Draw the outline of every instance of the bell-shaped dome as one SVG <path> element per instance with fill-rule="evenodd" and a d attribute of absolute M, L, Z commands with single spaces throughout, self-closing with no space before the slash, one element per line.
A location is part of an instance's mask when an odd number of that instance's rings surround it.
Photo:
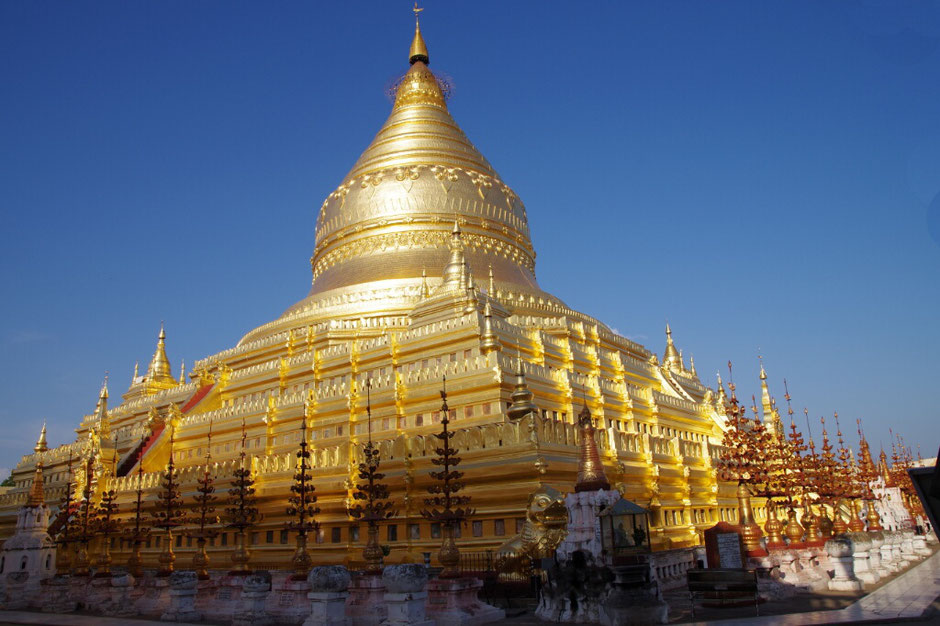
<path fill-rule="evenodd" d="M 432 281 L 440 276 L 448 260 L 450 232 L 455 220 L 461 225 L 469 270 L 484 277 L 491 267 L 496 284 L 516 291 L 541 294 L 535 279 L 535 252 L 531 243 L 524 204 L 468 139 L 449 113 L 443 87 L 428 67 L 428 55 L 420 31 L 417 27 L 410 57 L 411 67 L 398 84 L 390 116 L 340 185 L 324 201 L 317 220 L 315 248 L 311 260 L 313 283 L 309 296 L 289 309 L 285 316 L 308 309 L 339 294 L 382 291 L 394 301 L 394 292 L 419 291 L 424 270 Z M 369 304 L 355 307 L 357 314 L 369 313 Z"/>

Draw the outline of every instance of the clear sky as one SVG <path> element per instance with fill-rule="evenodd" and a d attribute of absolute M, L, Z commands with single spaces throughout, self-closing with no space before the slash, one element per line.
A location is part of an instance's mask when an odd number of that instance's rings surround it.
<path fill-rule="evenodd" d="M 860 416 L 876 452 L 891 426 L 932 457 L 940 440 L 937 400 L 940 334 L 940 2 L 501 2 L 428 0 L 421 21 L 434 69 L 454 79 L 451 113 L 527 206 L 542 288 L 662 354 L 664 321 L 707 383 L 730 358 L 743 397 L 756 393 L 759 350 L 779 402 L 786 376 L 795 405 L 817 417 L 838 410 L 848 432 Z M 71 439 L 82 415 L 92 411 L 103 374 L 109 369 L 114 400 L 127 388 L 135 360 L 149 361 L 163 319 L 173 367 L 233 346 L 245 332 L 278 316 L 309 289 L 316 211 L 364 149 L 391 109 L 384 87 L 405 71 L 413 24 L 410 2 L 121 1 L 117 2 L 0 2 L 0 285 L 0 467 L 10 468 L 33 444 L 45 418 L 53 446 Z"/>

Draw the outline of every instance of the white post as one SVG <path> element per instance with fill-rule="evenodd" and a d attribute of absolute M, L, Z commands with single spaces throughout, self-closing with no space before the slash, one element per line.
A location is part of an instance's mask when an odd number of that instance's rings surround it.
<path fill-rule="evenodd" d="M 350 576 L 346 568 L 342 566 L 320 566 L 312 569 L 307 577 L 311 587 L 308 597 L 311 601 L 311 615 L 303 622 L 304 626 L 349 626 L 349 621 L 345 615 L 345 607 L 350 581 Z"/>
<path fill-rule="evenodd" d="M 834 576 L 829 582 L 829 589 L 843 591 L 862 591 L 863 583 L 855 576 L 853 564 L 853 546 L 851 540 L 842 534 L 828 540 L 824 545 L 834 570 Z"/>

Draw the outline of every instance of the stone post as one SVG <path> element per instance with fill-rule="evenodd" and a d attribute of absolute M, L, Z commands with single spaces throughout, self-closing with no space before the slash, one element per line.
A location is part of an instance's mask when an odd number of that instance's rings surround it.
<path fill-rule="evenodd" d="M 271 574 L 267 571 L 256 571 L 244 577 L 241 596 L 243 605 L 240 611 L 236 611 L 231 626 L 250 626 L 255 625 L 262 626 L 273 623 L 273 617 L 266 612 L 266 601 L 271 589 Z"/>
<path fill-rule="evenodd" d="M 4 596 L 2 606 L 3 610 L 19 610 L 28 608 L 29 604 L 29 595 L 27 592 L 27 587 L 30 575 L 29 571 L 15 571 L 6 575 L 5 582 Z"/>
<path fill-rule="evenodd" d="M 77 603 L 70 598 L 70 578 L 68 575 L 58 574 L 44 581 L 45 589 L 44 595 L 45 601 L 42 607 L 42 612 L 63 613 L 67 613 L 75 611 L 77 607 Z"/>
<path fill-rule="evenodd" d="M 867 533 L 872 542 L 872 547 L 869 554 L 870 558 L 870 567 L 881 578 L 887 577 L 890 573 L 885 564 L 883 564 L 881 556 L 883 547 L 885 542 L 883 531 L 874 531 Z"/>
<path fill-rule="evenodd" d="M 201 620 L 201 616 L 195 609 L 195 602 L 198 580 L 197 572 L 191 571 L 173 571 L 169 577 L 169 609 L 160 616 L 161 621 L 192 622 Z"/>
<path fill-rule="evenodd" d="M 902 549 L 902 536 L 900 531 L 891 531 L 891 544 L 893 559 L 899 569 L 903 569 L 909 565 L 909 561 L 905 556 Z"/>
<path fill-rule="evenodd" d="M 889 574 L 899 571 L 899 567 L 895 561 L 892 545 L 891 531 L 880 531 L 883 537 L 883 541 L 880 547 L 881 555 L 881 565 Z"/>
<path fill-rule="evenodd" d="M 929 556 L 933 553 L 927 545 L 926 536 L 924 535 L 915 534 L 912 538 L 913 549 L 915 553 L 920 556 Z"/>
<path fill-rule="evenodd" d="M 387 609 L 384 599 L 386 591 L 381 575 L 367 573 L 352 578 L 346 606 L 346 614 L 350 619 L 352 626 L 377 626 L 387 618 Z"/>
<path fill-rule="evenodd" d="M 86 591 L 84 604 L 86 608 L 95 613 L 103 613 L 111 599 L 111 581 L 110 576 L 106 577 L 94 577 L 90 578 Z"/>
<path fill-rule="evenodd" d="M 421 564 L 386 565 L 382 577 L 387 590 L 384 597 L 387 608 L 386 626 L 434 626 L 434 621 L 426 619 L 425 606 L 427 599 L 427 569 Z"/>
<path fill-rule="evenodd" d="M 111 576 L 110 601 L 105 604 L 102 611 L 106 616 L 127 617 L 136 615 L 136 610 L 131 595 L 135 582 L 134 576 L 128 574 L 121 574 Z"/>
<path fill-rule="evenodd" d="M 853 547 L 852 542 L 846 535 L 838 535 L 826 541 L 825 548 L 834 569 L 834 575 L 828 585 L 830 590 L 845 591 L 861 591 L 864 585 L 855 575 L 853 565 Z"/>
<path fill-rule="evenodd" d="M 901 550 L 906 561 L 917 561 L 917 556 L 914 547 L 913 541 L 914 533 L 912 530 L 901 531 Z"/>
<path fill-rule="evenodd" d="M 349 626 L 349 621 L 345 615 L 345 607 L 350 581 L 350 574 L 344 566 L 320 566 L 312 568 L 307 578 L 311 589 L 308 594 L 311 604 L 311 612 L 309 617 L 303 622 L 304 626 Z"/>
<path fill-rule="evenodd" d="M 876 584 L 881 577 L 871 568 L 870 555 L 873 545 L 872 541 L 867 532 L 849 532 L 844 534 L 851 540 L 853 548 L 853 565 L 856 577 L 867 584 Z"/>

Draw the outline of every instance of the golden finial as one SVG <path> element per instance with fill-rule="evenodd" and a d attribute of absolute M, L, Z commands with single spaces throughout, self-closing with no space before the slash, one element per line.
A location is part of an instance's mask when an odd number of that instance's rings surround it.
<path fill-rule="evenodd" d="M 767 375 L 765 371 L 763 366 L 762 355 L 759 354 L 758 356 L 760 364 L 760 380 L 765 381 L 766 381 L 767 377 Z"/>
<path fill-rule="evenodd" d="M 697 377 L 697 373 L 694 361 L 694 355 L 690 355 L 690 368 L 689 373 L 693 376 Z"/>
<path fill-rule="evenodd" d="M 136 383 L 139 377 L 139 361 L 135 361 L 134 369 L 132 379 L 132 385 Z"/>
<path fill-rule="evenodd" d="M 102 386 L 99 395 L 99 399 L 105 401 L 109 398 L 108 388 L 108 384 L 109 374 L 110 373 L 106 372 L 104 378 Z"/>
<path fill-rule="evenodd" d="M 409 56 L 409 64 L 413 64 L 420 61 L 426 65 L 429 65 L 429 58 L 428 51 L 420 30 L 419 15 L 424 9 L 417 6 L 417 1 L 415 1 L 413 11 L 415 15 L 416 22 L 415 33 L 410 49 Z"/>
<path fill-rule="evenodd" d="M 44 420 L 39 437 L 35 446 L 33 450 L 37 453 L 45 452 L 48 448 L 47 443 L 47 435 L 46 424 L 45 420 Z"/>
<path fill-rule="evenodd" d="M 683 367 L 681 357 L 672 338 L 672 332 L 669 324 L 667 321 L 666 328 L 667 343 L 663 360 L 663 365 L 668 368 L 674 371 L 682 371 Z"/>
<path fill-rule="evenodd" d="M 492 264 L 489 264 L 488 271 L 488 296 L 491 298 L 495 298 L 494 272 L 493 271 Z"/>
<path fill-rule="evenodd" d="M 172 377 L 171 366 L 167 357 L 165 345 L 166 336 L 164 323 L 162 320 L 156 349 L 148 368 L 146 379 L 148 385 L 153 391 L 175 387 L 178 382 Z"/>
<path fill-rule="evenodd" d="M 422 268 L 422 278 L 421 295 L 422 299 L 428 298 L 430 294 L 430 291 L 427 278 L 427 273 L 425 268 Z"/>
<path fill-rule="evenodd" d="M 179 381 L 180 385 L 185 384 L 185 374 L 186 370 L 185 365 L 185 359 L 181 359 Z"/>

